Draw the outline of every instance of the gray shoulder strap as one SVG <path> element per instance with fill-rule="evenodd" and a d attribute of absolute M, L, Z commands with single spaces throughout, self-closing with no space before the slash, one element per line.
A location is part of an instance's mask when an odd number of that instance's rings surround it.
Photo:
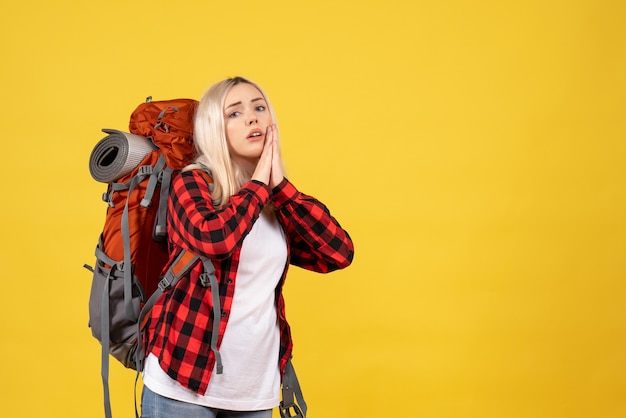
<path fill-rule="evenodd" d="M 216 374 L 223 374 L 223 366 L 221 356 L 217 347 L 217 342 L 219 334 L 221 315 L 220 299 L 218 282 L 215 273 L 215 269 L 210 259 L 202 258 L 204 269 L 204 271 L 201 277 L 202 284 L 206 287 L 210 286 L 211 290 L 213 310 L 213 325 L 211 341 L 211 348 L 216 358 Z"/>
<path fill-rule="evenodd" d="M 153 235 L 156 240 L 164 240 L 167 234 L 166 223 L 167 208 L 169 192 L 170 192 L 171 179 L 173 171 L 170 167 L 166 167 L 162 172 L 161 177 L 161 187 L 159 199 L 159 203 Z"/>
<path fill-rule="evenodd" d="M 307 411 L 307 405 L 304 399 L 301 388 L 294 369 L 291 359 L 289 359 L 286 366 L 282 383 L 282 399 L 279 406 L 279 411 L 282 418 L 305 418 Z"/>

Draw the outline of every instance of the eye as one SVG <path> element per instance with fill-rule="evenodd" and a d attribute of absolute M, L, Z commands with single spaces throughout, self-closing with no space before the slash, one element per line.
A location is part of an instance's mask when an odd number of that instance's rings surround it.
<path fill-rule="evenodd" d="M 256 107 L 256 111 L 265 111 L 266 109 L 266 107 L 262 105 L 260 105 Z"/>
<path fill-rule="evenodd" d="M 231 113 L 227 116 L 230 118 L 234 118 L 240 115 L 241 113 L 238 111 L 236 111 Z"/>

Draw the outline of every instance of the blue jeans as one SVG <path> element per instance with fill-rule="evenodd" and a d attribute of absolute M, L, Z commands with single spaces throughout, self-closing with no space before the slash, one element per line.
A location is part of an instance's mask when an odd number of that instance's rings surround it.
<path fill-rule="evenodd" d="M 272 418 L 272 410 L 250 411 L 232 411 L 217 409 L 175 400 L 164 397 L 153 392 L 145 386 L 143 388 L 141 410 L 141 418 L 239 418 Z"/>

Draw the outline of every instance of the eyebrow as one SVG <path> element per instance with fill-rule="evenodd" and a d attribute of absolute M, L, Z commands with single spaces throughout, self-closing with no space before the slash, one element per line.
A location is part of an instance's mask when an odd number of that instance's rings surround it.
<path fill-rule="evenodd" d="M 240 101 L 233 103 L 225 107 L 225 110 L 231 107 L 236 106 L 242 104 L 242 102 Z M 257 97 L 259 98 L 252 99 L 251 102 L 254 102 L 258 101 L 263 100 L 265 99 L 262 97 Z"/>

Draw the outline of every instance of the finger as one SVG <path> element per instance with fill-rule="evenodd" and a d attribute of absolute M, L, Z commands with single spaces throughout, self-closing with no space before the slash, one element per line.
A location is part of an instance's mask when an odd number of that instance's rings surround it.
<path fill-rule="evenodd" d="M 276 127 L 276 125 L 270 125 L 268 128 L 268 136 L 270 136 L 272 140 L 273 159 L 274 158 L 276 158 L 276 155 L 278 151 L 278 133 Z"/>
<path fill-rule="evenodd" d="M 275 142 L 279 145 L 279 137 L 278 130 L 276 124 L 272 124 L 271 127 L 272 132 L 273 136 Z"/>
<path fill-rule="evenodd" d="M 272 125 L 273 148 L 272 163 L 271 177 L 270 179 L 272 188 L 276 186 L 283 180 L 284 176 L 284 171 L 282 161 L 280 154 L 278 133 L 276 125 Z"/>
<path fill-rule="evenodd" d="M 273 137 L 270 130 L 269 126 L 266 132 L 264 145 L 263 152 L 271 152 L 273 145 Z"/>

